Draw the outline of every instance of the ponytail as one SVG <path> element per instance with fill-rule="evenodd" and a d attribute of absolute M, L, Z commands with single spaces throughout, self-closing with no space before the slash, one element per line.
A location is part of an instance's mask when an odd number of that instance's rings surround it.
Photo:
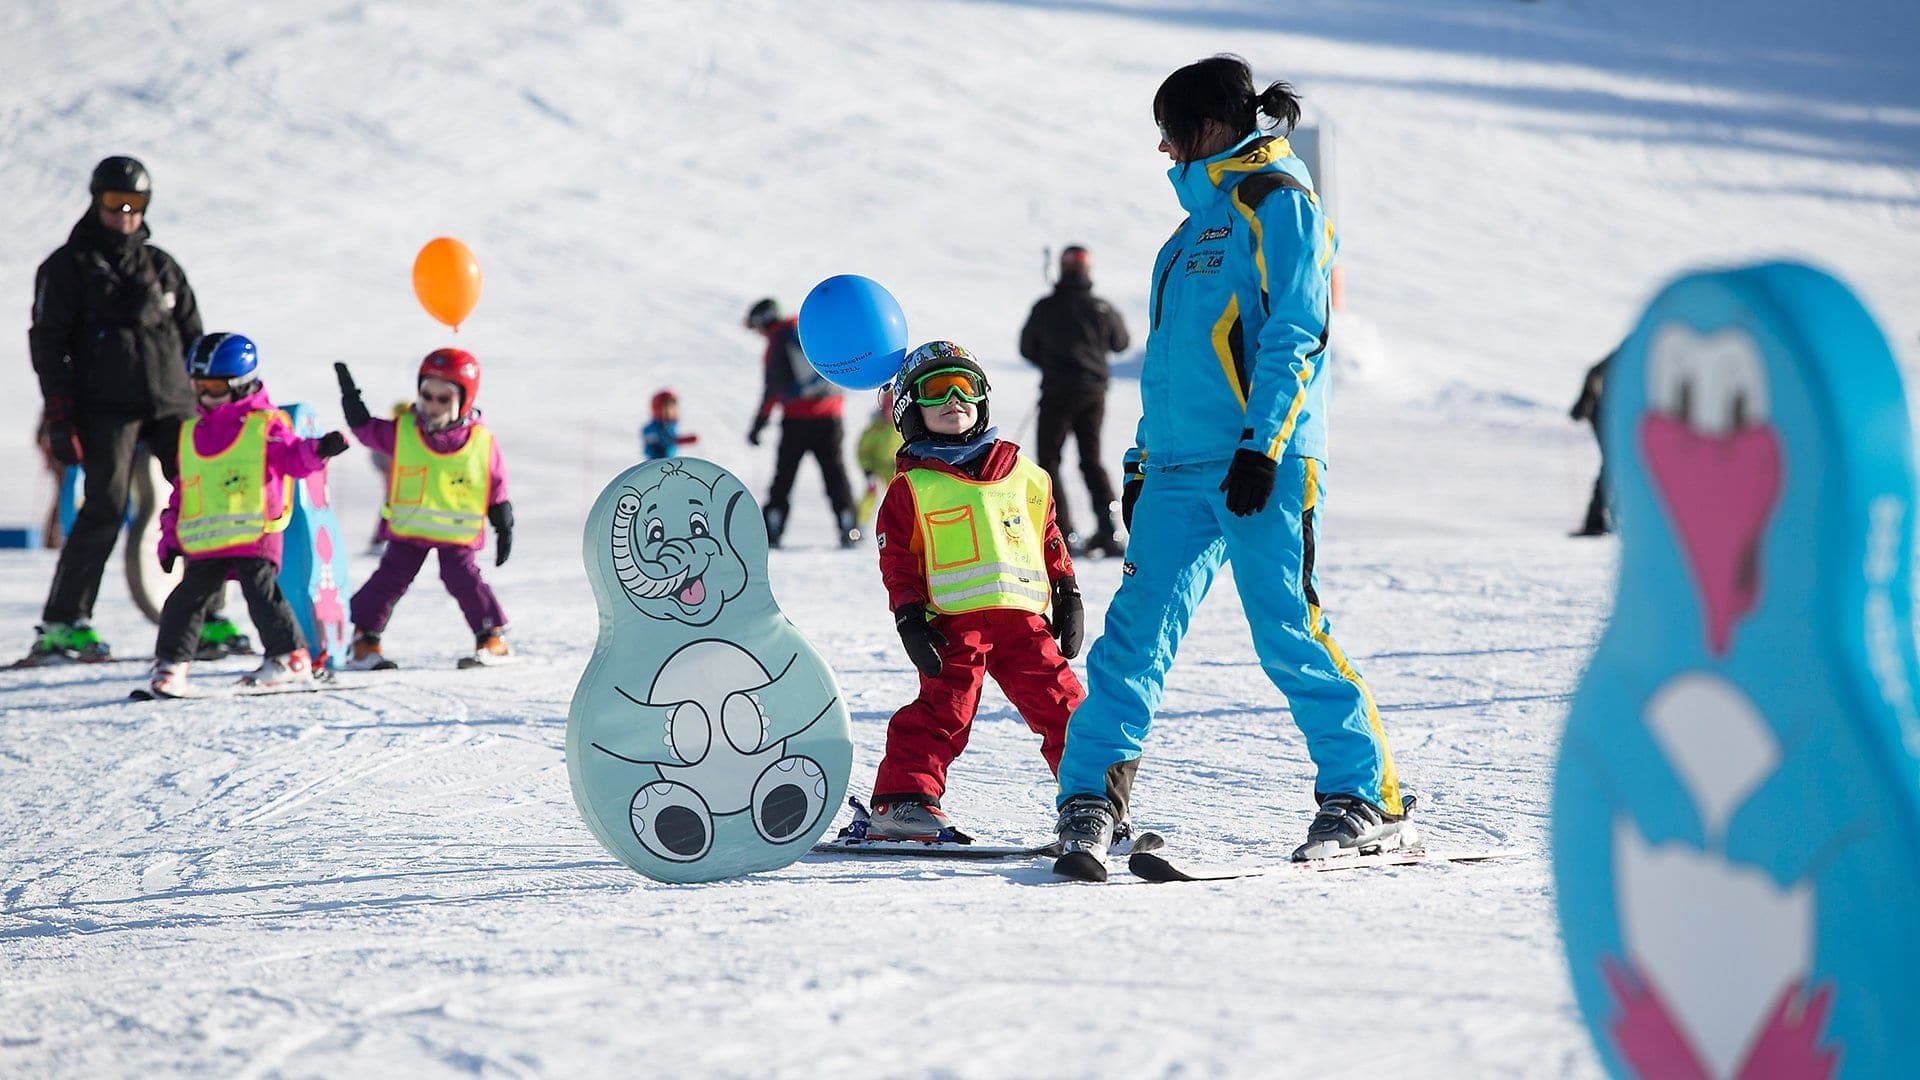
<path fill-rule="evenodd" d="M 1258 111 L 1268 117 L 1271 122 L 1267 127 L 1271 130 L 1277 130 L 1284 136 L 1292 133 L 1299 121 L 1301 112 L 1299 95 L 1284 81 L 1275 81 L 1260 94 L 1257 101 Z"/>

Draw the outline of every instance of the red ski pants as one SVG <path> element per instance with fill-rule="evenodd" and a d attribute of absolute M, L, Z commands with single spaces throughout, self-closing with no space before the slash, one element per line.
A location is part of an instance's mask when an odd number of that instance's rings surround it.
<path fill-rule="evenodd" d="M 1056 773 L 1064 746 L 1068 717 L 1086 695 L 1083 687 L 1059 652 L 1043 617 L 1008 608 L 939 616 L 933 624 L 948 640 L 939 651 L 944 665 L 936 677 L 921 676 L 919 696 L 891 717 L 885 753 L 873 789 L 875 801 L 916 794 L 938 800 L 945 791 L 947 769 L 966 746 L 986 675 L 990 674 L 1033 731 L 1041 736 L 1041 753 L 1050 771 Z"/>

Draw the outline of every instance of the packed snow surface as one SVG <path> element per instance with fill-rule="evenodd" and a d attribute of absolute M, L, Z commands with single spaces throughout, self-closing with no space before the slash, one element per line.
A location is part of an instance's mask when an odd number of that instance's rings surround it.
<path fill-rule="evenodd" d="M 453 671 L 471 637 L 431 573 L 403 601 L 386 641 L 407 670 L 326 695 L 127 705 L 139 663 L 0 673 L 0 1073 L 11 1075 L 782 1075 L 1593 1076 L 1597 1071 L 1561 962 L 1545 851 L 1552 760 L 1569 695 L 1608 612 L 1612 542 L 1571 541 L 1597 461 L 1590 433 L 1565 417 L 1584 368 L 1614 345 L 1661 283 L 1689 268 L 1784 255 L 1817 262 L 1856 287 L 1911 365 L 1920 321 L 1920 10 L 1905 0 L 1810 6 L 1779 0 L 1103 0 L 745 0 L 649 5 L 567 0 L 516 4 L 97 0 L 0 8 L 0 291 L 24 332 L 34 268 L 84 210 L 87 170 L 107 153 L 140 155 L 154 172 L 153 238 L 186 266 L 210 326 L 255 337 L 271 390 L 339 422 L 330 362 L 350 360 L 375 409 L 409 396 L 419 356 L 456 342 L 487 364 L 480 402 L 508 457 L 520 525 L 513 561 L 489 573 L 510 613 L 519 667 Z M 763 492 L 772 455 L 743 441 L 758 391 L 759 342 L 738 327 L 749 303 L 849 271 L 887 282 L 921 338 L 953 337 L 988 358 L 1003 434 L 1027 441 L 1036 379 L 1012 347 L 1050 249 L 1078 241 L 1137 335 L 1108 405 L 1109 465 L 1132 433 L 1151 255 L 1179 219 L 1148 106 L 1159 79 L 1179 64 L 1223 50 L 1297 86 L 1334 139 L 1347 306 L 1334 327 L 1340 370 L 1320 590 L 1343 643 L 1370 682 L 1432 847 L 1517 846 L 1509 862 L 1176 886 L 1062 884 L 1043 863 L 902 863 L 811 856 L 782 871 L 692 888 L 651 884 L 606 855 L 573 810 L 562 751 L 567 703 L 595 639 L 596 615 L 579 556 L 580 527 L 599 488 L 635 458 L 649 396 L 673 386 L 698 448 Z M 1280 859 L 1310 816 L 1312 771 L 1285 704 L 1258 670 L 1228 576 L 1201 612 L 1170 681 L 1137 789 L 1136 817 L 1210 863 Z M 771 578 L 782 607 L 834 665 L 854 715 L 856 793 L 869 785 L 889 714 L 914 693 L 869 551 L 836 551 L 810 465 Z M 989 839 L 1033 839 L 1050 826 L 1052 787 L 1026 726 L 991 689 L 946 803 L 964 826 Z M 456 340 L 421 313 L 407 283 L 413 252 L 442 233 L 466 240 L 487 272 L 481 307 Z M 22 348 L 1 399 L 0 525 L 33 521 L 50 493 L 27 439 L 39 398 Z M 53 568 L 50 553 L 0 552 L 0 623 L 24 652 Z M 153 630 L 129 603 L 115 562 L 95 622 L 122 655 L 150 653 Z M 333 469 L 349 531 L 370 530 L 381 482 L 359 451 Z M 1120 577 L 1117 561 L 1082 562 L 1091 636 Z M 243 670 L 231 660 L 196 669 L 211 684 Z"/>

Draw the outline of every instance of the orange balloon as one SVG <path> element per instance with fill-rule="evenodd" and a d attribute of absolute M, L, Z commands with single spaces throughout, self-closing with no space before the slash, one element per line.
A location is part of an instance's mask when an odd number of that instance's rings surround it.
<path fill-rule="evenodd" d="M 422 306 L 432 317 L 456 330 L 477 305 L 482 286 L 482 274 L 477 260 L 469 248 L 457 239 L 441 237 L 429 241 L 417 255 L 412 272 L 414 289 Z"/>

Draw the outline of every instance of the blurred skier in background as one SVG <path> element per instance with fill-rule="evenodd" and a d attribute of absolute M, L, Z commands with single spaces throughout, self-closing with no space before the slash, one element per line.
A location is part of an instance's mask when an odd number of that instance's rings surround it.
<path fill-rule="evenodd" d="M 645 460 L 656 460 L 678 456 L 679 447 L 696 444 L 699 436 L 692 434 L 678 434 L 679 404 L 677 396 L 671 389 L 663 389 L 653 396 L 650 403 L 651 419 L 642 429 L 642 447 Z"/>
<path fill-rule="evenodd" d="M 766 297 L 751 306 L 742 324 L 765 337 L 763 394 L 748 434 L 748 443 L 757 446 L 776 406 L 782 411 L 780 439 L 777 446 L 775 472 L 763 510 L 771 548 L 779 547 L 788 521 L 791 491 L 802 458 L 811 454 L 818 463 L 835 518 L 841 547 L 853 547 L 861 538 L 843 457 L 843 397 L 839 388 L 819 374 L 805 356 L 799 338 L 797 317 L 784 317 L 776 301 Z"/>
<path fill-rule="evenodd" d="M 1187 218 L 1162 248 L 1153 271 L 1153 308 L 1141 382 L 1143 413 L 1128 463 L 1123 511 L 1131 531 L 1120 585 L 1087 662 L 1088 697 L 1073 715 L 1060 768 L 1057 873 L 1102 881 L 1116 824 L 1124 822 L 1142 747 L 1164 693 L 1164 681 L 1193 615 L 1223 563 L 1229 562 L 1263 670 L 1287 698 L 1317 771 L 1314 792 L 1319 808 L 1293 858 L 1304 859 L 1398 847 L 1412 840 L 1400 787 L 1371 693 L 1330 633 L 1315 575 L 1315 520 L 1324 500 L 1329 369 L 1330 268 L 1337 244 L 1304 165 L 1284 140 L 1299 118 L 1299 101 L 1284 82 L 1257 91 L 1243 59 L 1219 56 L 1178 69 L 1163 82 L 1152 104 L 1171 180 Z M 1261 113 L 1280 133 L 1262 133 Z"/>
<path fill-rule="evenodd" d="M 877 391 L 875 412 L 857 439 L 856 460 L 864 475 L 865 486 L 857 508 L 857 521 L 862 529 L 870 526 L 881 495 L 888 487 L 896 474 L 896 455 L 904 443 L 892 417 L 894 401 L 891 391 L 884 387 Z"/>
<path fill-rule="evenodd" d="M 1571 534 L 1576 537 L 1594 537 L 1606 535 L 1612 531 L 1610 514 L 1605 493 L 1606 473 L 1605 446 L 1601 430 L 1604 387 L 1608 366 L 1618 353 L 1618 348 L 1590 368 L 1583 379 L 1581 393 L 1569 412 L 1572 420 L 1589 422 L 1600 447 L 1601 463 L 1582 527 Z"/>
<path fill-rule="evenodd" d="M 1054 292 L 1035 303 L 1020 335 L 1020 353 L 1042 370 L 1034 451 L 1035 459 L 1053 480 L 1058 521 L 1074 554 L 1096 553 L 1116 558 L 1125 552 L 1114 520 L 1118 507 L 1111 479 L 1102 462 L 1101 437 L 1110 372 L 1108 357 L 1129 347 L 1129 337 L 1121 316 L 1112 306 L 1092 293 L 1090 256 L 1086 248 L 1075 244 L 1062 250 Z M 1093 506 L 1094 533 L 1083 537 L 1073 527 L 1061 473 L 1062 451 L 1069 432 L 1074 436 L 1080 469 Z"/>

